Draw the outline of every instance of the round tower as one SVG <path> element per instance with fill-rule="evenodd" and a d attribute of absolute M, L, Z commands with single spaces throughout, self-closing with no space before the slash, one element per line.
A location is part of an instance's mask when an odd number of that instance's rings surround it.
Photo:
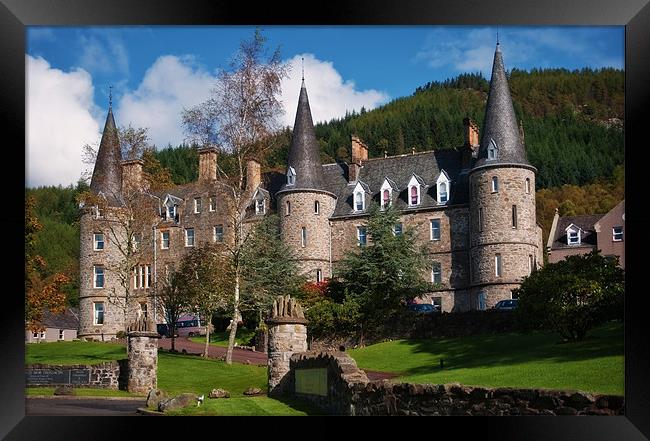
<path fill-rule="evenodd" d="M 520 286 L 520 281 L 536 267 L 539 250 L 535 198 L 535 168 L 527 161 L 525 149 L 518 128 L 505 72 L 501 51 L 497 42 L 481 142 L 477 158 L 470 172 L 470 209 L 471 309 L 484 309 L 492 307 L 500 300 L 512 298 L 512 290 Z"/>
<path fill-rule="evenodd" d="M 319 148 L 314 129 L 306 88 L 303 78 L 289 154 L 286 181 L 276 195 L 282 239 L 294 252 L 302 272 L 306 274 L 310 281 L 321 281 L 331 276 L 331 243 L 329 219 L 335 208 L 336 196 L 325 189 Z"/>

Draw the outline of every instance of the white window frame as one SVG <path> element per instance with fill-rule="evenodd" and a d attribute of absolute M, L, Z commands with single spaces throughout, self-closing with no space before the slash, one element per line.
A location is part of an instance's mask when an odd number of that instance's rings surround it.
<path fill-rule="evenodd" d="M 315 200 L 314 203 L 314 214 L 319 215 L 320 213 L 320 202 L 317 200 Z"/>
<path fill-rule="evenodd" d="M 139 279 L 137 269 L 137 267 L 136 266 L 133 270 L 133 287 L 134 289 L 138 289 L 139 287 Z"/>
<path fill-rule="evenodd" d="M 295 185 L 295 181 L 296 175 L 295 169 L 293 167 L 289 166 L 287 172 L 287 184 L 288 186 L 292 186 Z"/>
<path fill-rule="evenodd" d="M 103 302 L 93 302 L 93 325 L 97 326 L 101 326 L 104 324 L 105 312 L 105 303 Z M 99 323 L 99 316 L 98 312 L 101 312 L 101 323 Z M 101 304 L 101 311 L 99 310 L 97 306 Z"/>
<path fill-rule="evenodd" d="M 58 340 L 65 340 L 65 330 L 63 329 L 59 329 L 59 333 Z"/>
<path fill-rule="evenodd" d="M 367 230 L 366 226 L 357 226 L 357 245 L 360 246 L 366 246 L 367 244 Z M 363 237 L 364 240 L 362 244 L 361 239 Z M 361 233 L 363 230 L 363 236 Z"/>
<path fill-rule="evenodd" d="M 320 268 L 316 270 L 316 282 L 318 283 L 322 282 L 322 271 Z"/>
<path fill-rule="evenodd" d="M 380 189 L 380 207 L 383 211 L 392 205 L 393 187 L 386 177 Z M 388 201 L 385 205 L 384 200 L 384 193 L 388 190 Z"/>
<path fill-rule="evenodd" d="M 257 215 L 261 215 L 265 214 L 265 199 L 261 198 L 260 199 L 256 199 L 255 204 L 255 211 Z"/>
<path fill-rule="evenodd" d="M 194 247 L 195 245 L 195 235 L 194 228 L 185 228 L 185 247 Z M 190 246 L 189 242 L 189 240 L 190 234 L 189 236 L 190 229 L 192 233 L 192 243 Z"/>
<path fill-rule="evenodd" d="M 201 212 L 202 204 L 201 197 L 195 197 L 194 200 L 194 214 L 198 214 Z"/>
<path fill-rule="evenodd" d="M 511 218 L 512 223 L 512 227 L 513 229 L 517 229 L 518 227 L 518 218 L 517 205 L 515 204 L 513 204 L 511 210 L 511 214 L 512 220 Z"/>
<path fill-rule="evenodd" d="M 93 250 L 96 251 L 103 251 L 105 247 L 104 233 L 93 233 Z M 100 242 L 102 244 L 101 248 L 97 247 Z M 98 236 L 101 236 L 101 240 L 98 240 Z"/>
<path fill-rule="evenodd" d="M 303 248 L 306 247 L 307 241 L 307 232 L 306 227 L 302 227 L 301 230 L 301 245 Z"/>
<path fill-rule="evenodd" d="M 451 192 L 451 182 L 448 176 L 444 170 L 441 170 L 440 174 L 436 182 L 437 200 L 438 205 L 445 205 L 448 203 Z M 444 194 L 440 189 L 444 186 L 445 190 Z M 445 196 L 445 201 L 442 200 L 443 195 Z"/>
<path fill-rule="evenodd" d="M 165 230 L 160 232 L 161 236 L 161 249 L 169 249 L 170 245 L 170 232 L 169 230 Z M 165 246 L 165 232 L 167 236 L 166 245 L 168 246 Z"/>
<path fill-rule="evenodd" d="M 433 241 L 440 241 L 441 239 L 441 222 L 439 218 L 434 218 L 436 219 L 430 219 L 430 240 Z M 434 234 L 434 221 L 438 222 L 437 223 L 437 239 Z"/>
<path fill-rule="evenodd" d="M 361 191 L 355 191 L 354 194 L 354 211 L 364 211 L 365 209 L 365 192 Z M 361 208 L 359 208 L 359 202 L 361 202 Z"/>
<path fill-rule="evenodd" d="M 216 210 L 216 196 L 210 196 L 209 199 L 209 211 L 211 212 L 215 212 Z"/>
<path fill-rule="evenodd" d="M 615 242 L 621 242 L 624 240 L 623 235 L 624 234 L 623 227 L 621 226 L 614 226 L 616 227 L 612 227 L 612 241 Z M 615 230 L 620 229 L 620 231 L 618 234 Z M 617 235 L 621 237 L 617 239 Z"/>
<path fill-rule="evenodd" d="M 139 265 L 138 268 L 138 280 L 139 278 L 138 288 L 144 288 L 145 282 L 145 270 L 143 265 Z"/>
<path fill-rule="evenodd" d="M 495 141 L 491 137 L 490 142 L 488 146 L 488 151 L 487 160 L 496 160 L 498 157 L 498 147 Z"/>
<path fill-rule="evenodd" d="M 103 265 L 93 265 L 93 288 L 96 289 L 103 289 L 105 286 L 105 269 Z M 97 270 L 101 267 L 102 286 L 97 286 L 98 277 L 98 273 Z"/>
<path fill-rule="evenodd" d="M 433 263 L 432 261 L 431 272 L 431 282 L 435 284 L 438 283 L 438 284 L 442 284 L 442 266 L 440 262 L 436 261 L 434 261 Z M 436 281 L 436 279 L 437 278 L 440 280 Z"/>
<path fill-rule="evenodd" d="M 224 240 L 224 229 L 222 224 L 220 224 L 213 227 L 213 238 L 214 242 L 218 243 L 222 243 Z M 217 228 L 220 227 L 221 231 L 220 235 L 217 232 Z"/>
<path fill-rule="evenodd" d="M 493 176 L 491 179 L 491 192 L 494 193 L 498 193 L 499 191 L 499 181 L 498 176 Z"/>
<path fill-rule="evenodd" d="M 146 271 L 145 278 L 145 288 L 150 288 L 152 284 L 152 270 L 151 265 L 146 265 L 145 268 L 145 273 Z"/>
<path fill-rule="evenodd" d="M 580 245 L 581 243 L 581 229 L 573 224 L 571 224 L 566 228 L 567 244 L 568 245 Z M 572 235 L 576 235 L 573 238 Z"/>
<path fill-rule="evenodd" d="M 503 270 L 502 265 L 502 257 L 500 253 L 497 253 L 494 260 L 495 264 L 495 277 L 502 277 Z"/>

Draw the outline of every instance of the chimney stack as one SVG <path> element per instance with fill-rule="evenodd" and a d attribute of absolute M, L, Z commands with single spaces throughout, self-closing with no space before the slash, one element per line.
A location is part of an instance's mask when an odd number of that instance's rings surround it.
<path fill-rule="evenodd" d="M 261 164 L 255 160 L 250 160 L 247 162 L 246 173 L 246 189 L 249 191 L 253 191 L 260 185 L 261 181 Z"/>
<path fill-rule="evenodd" d="M 349 166 L 349 182 L 353 182 L 357 180 L 363 162 L 368 160 L 368 147 L 355 135 L 351 135 L 352 154 L 352 158 L 351 163 Z"/>
<path fill-rule="evenodd" d="M 204 148 L 198 150 L 199 156 L 199 181 L 211 181 L 216 180 L 217 176 L 217 149 L 212 147 Z"/>
<path fill-rule="evenodd" d="M 133 160 L 122 161 L 121 165 L 122 167 L 122 193 L 126 194 L 143 188 L 143 167 L 144 161 L 137 159 Z"/>

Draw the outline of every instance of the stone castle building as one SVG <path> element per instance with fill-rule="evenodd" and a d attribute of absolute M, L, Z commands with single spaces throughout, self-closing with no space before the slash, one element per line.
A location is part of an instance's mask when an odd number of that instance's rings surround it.
<path fill-rule="evenodd" d="M 394 206 L 401 216 L 395 228 L 396 235 L 407 228 L 415 229 L 420 242 L 426 244 L 431 260 L 430 270 L 425 276 L 440 287 L 423 299 L 441 305 L 443 312 L 490 308 L 499 300 L 512 298 L 511 291 L 542 262 L 542 232 L 536 221 L 535 190 L 535 169 L 528 161 L 514 112 L 501 52 L 497 43 L 482 134 L 472 120 L 464 119 L 465 145 L 454 148 L 381 158 L 369 158 L 367 146 L 356 136 L 351 137 L 351 163 L 321 164 L 306 88 L 303 79 L 285 174 L 274 172 L 261 173 L 260 163 L 249 161 L 246 172 L 246 185 L 249 204 L 245 222 L 249 227 L 272 211 L 279 215 L 282 238 L 295 252 L 300 266 L 313 282 L 331 277 L 334 268 L 347 251 L 366 244 L 367 211 L 372 201 L 383 207 Z M 199 177 L 197 181 L 161 192 L 147 192 L 153 208 L 151 222 L 137 234 L 138 265 L 129 282 L 131 309 L 120 308 L 110 300 L 125 291 L 110 263 L 119 261 L 120 242 L 128 233 L 107 234 L 112 214 L 120 212 L 125 204 L 124 195 L 142 186 L 142 161 L 122 161 L 113 114 L 110 108 L 91 183 L 91 190 L 104 198 L 112 208 L 98 211 L 96 206 L 86 206 L 81 221 L 81 239 L 80 338 L 98 338 L 124 329 L 125 311 L 135 314 L 159 314 L 154 295 L 157 277 L 176 263 L 186 251 L 205 242 L 228 243 L 234 239 L 229 226 L 229 210 L 217 177 L 217 151 L 212 148 L 199 150 Z"/>

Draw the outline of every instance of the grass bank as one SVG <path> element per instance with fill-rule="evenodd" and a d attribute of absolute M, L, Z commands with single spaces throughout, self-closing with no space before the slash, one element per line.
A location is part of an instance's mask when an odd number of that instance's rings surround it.
<path fill-rule="evenodd" d="M 210 335 L 210 344 L 216 346 L 227 347 L 228 343 L 229 335 L 230 331 L 220 331 L 214 333 Z M 235 341 L 239 345 L 248 345 L 255 333 L 254 329 L 253 331 L 246 328 L 238 328 Z M 205 336 L 191 337 L 188 339 L 194 342 L 205 344 Z"/>

